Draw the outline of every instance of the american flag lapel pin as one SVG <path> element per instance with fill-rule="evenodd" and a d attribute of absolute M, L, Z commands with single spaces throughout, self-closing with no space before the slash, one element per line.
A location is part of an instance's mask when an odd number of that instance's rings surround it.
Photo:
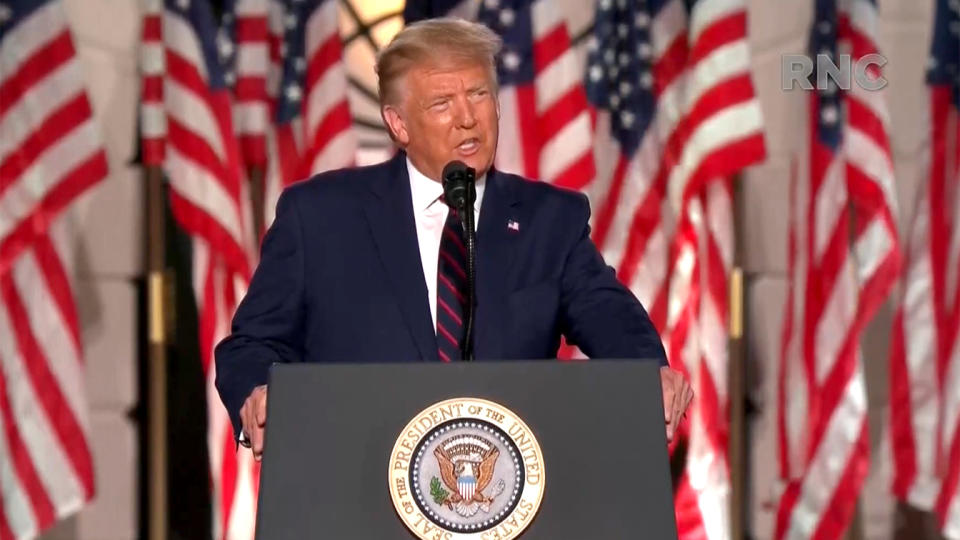
<path fill-rule="evenodd" d="M 507 226 L 508 230 L 515 232 L 519 232 L 519 224 L 516 220 L 510 219 L 507 222 Z"/>

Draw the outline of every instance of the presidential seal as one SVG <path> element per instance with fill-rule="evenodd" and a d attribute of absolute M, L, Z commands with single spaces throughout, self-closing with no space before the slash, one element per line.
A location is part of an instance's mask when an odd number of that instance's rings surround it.
<path fill-rule="evenodd" d="M 391 496 L 398 515 L 414 534 L 424 540 L 509 540 L 517 537 L 532 521 L 540 505 L 544 491 L 545 473 L 541 449 L 531 430 L 517 415 L 499 404 L 477 398 L 457 398 L 434 404 L 421 412 L 403 429 L 391 453 L 388 473 Z"/>

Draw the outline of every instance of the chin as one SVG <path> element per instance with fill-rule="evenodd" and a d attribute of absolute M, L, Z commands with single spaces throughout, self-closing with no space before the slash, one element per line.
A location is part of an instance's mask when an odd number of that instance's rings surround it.
<path fill-rule="evenodd" d="M 472 156 L 455 158 L 461 160 L 469 166 L 477 171 L 477 176 L 480 176 L 486 173 L 492 165 L 493 159 L 489 156 L 484 156 L 474 155 Z"/>

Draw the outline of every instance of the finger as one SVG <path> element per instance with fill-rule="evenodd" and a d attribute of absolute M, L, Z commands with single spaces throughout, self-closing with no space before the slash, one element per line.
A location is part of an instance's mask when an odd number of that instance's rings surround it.
<path fill-rule="evenodd" d="M 252 437 L 252 448 L 255 459 L 259 460 L 262 454 L 263 450 L 263 437 L 264 429 L 256 426 L 252 428 L 251 439 Z"/>
<path fill-rule="evenodd" d="M 664 391 L 664 406 L 663 404 L 664 412 L 665 422 L 670 423 L 672 419 L 672 406 L 673 398 L 672 393 L 669 389 L 665 388 Z"/>
<path fill-rule="evenodd" d="M 252 426 L 256 425 L 256 416 L 257 392 L 255 388 L 247 397 L 242 404 L 240 411 L 240 420 L 245 432 L 249 435 L 249 431 Z"/>
<path fill-rule="evenodd" d="M 253 424 L 250 412 L 251 408 L 248 401 L 240 410 L 241 429 L 246 436 L 246 440 L 250 441 L 250 434 L 251 428 Z"/>
<path fill-rule="evenodd" d="M 687 412 L 689 385 L 685 380 L 676 394 L 678 394 L 677 405 L 677 409 L 678 425 L 686 416 Z"/>
<path fill-rule="evenodd" d="M 678 398 L 674 415 L 674 419 L 673 426 L 675 431 L 678 429 L 683 420 L 685 411 L 682 406 L 682 399 Z"/>
<path fill-rule="evenodd" d="M 668 372 L 664 371 L 661 375 L 661 382 L 665 422 L 669 423 L 672 418 L 673 386 Z"/>
<path fill-rule="evenodd" d="M 685 381 L 682 377 L 674 377 L 673 380 L 674 387 L 673 392 L 673 400 L 671 404 L 672 411 L 671 418 L 671 422 L 675 428 L 683 411 L 680 407 L 683 397 L 682 392 Z"/>
<path fill-rule="evenodd" d="M 672 418 L 670 427 L 674 437 L 683 418 L 684 408 L 682 407 L 683 401 L 683 387 L 686 381 L 680 377 L 676 379 L 678 388 L 675 389 L 674 394 L 674 401 L 672 405 L 673 409 Z"/>
<path fill-rule="evenodd" d="M 255 419 L 258 426 L 264 426 L 266 419 L 266 394 L 265 392 L 258 398 L 257 403 Z"/>
<path fill-rule="evenodd" d="M 688 409 L 695 395 L 692 387 L 688 384 L 686 389 L 684 405 L 684 410 Z"/>

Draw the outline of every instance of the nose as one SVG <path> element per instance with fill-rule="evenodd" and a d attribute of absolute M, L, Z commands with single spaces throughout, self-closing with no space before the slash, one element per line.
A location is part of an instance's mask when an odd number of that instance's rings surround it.
<path fill-rule="evenodd" d="M 458 110 L 458 127 L 465 129 L 471 129 L 477 124 L 477 120 L 475 106 L 469 98 L 463 97 L 457 101 L 459 101 Z"/>

